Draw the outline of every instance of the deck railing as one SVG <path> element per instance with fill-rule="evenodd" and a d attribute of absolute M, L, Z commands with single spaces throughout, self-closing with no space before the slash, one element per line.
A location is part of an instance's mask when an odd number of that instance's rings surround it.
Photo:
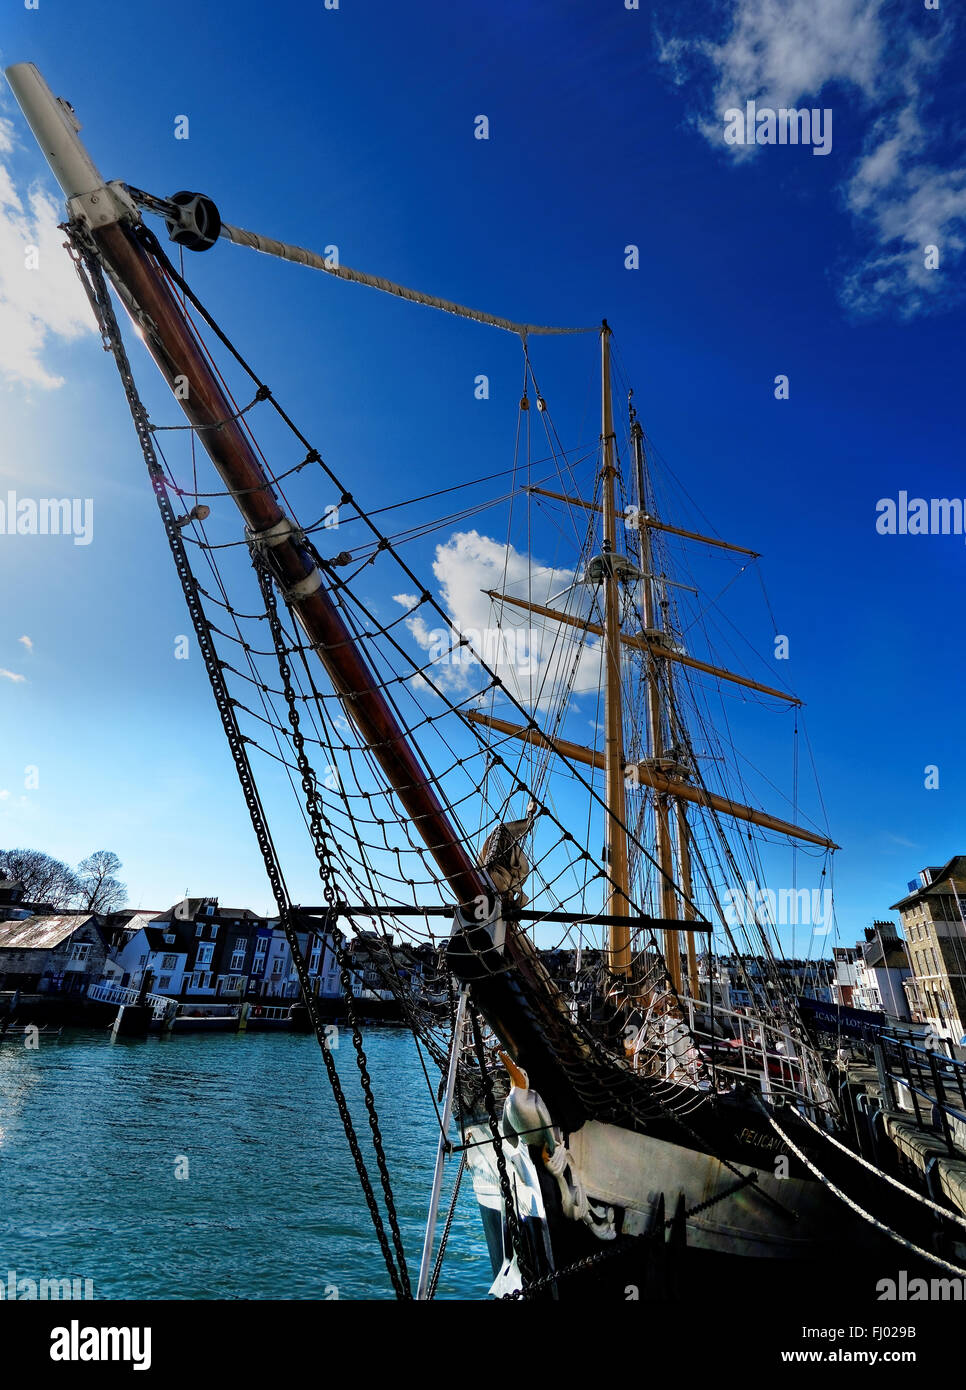
<path fill-rule="evenodd" d="M 918 1128 L 938 1133 L 951 1155 L 958 1155 L 966 1145 L 966 1064 L 928 1047 L 919 1046 L 897 1032 L 883 1029 L 877 1048 L 877 1058 L 886 1086 L 888 1102 L 895 1108 L 909 1108 L 902 1105 L 902 1092 L 909 1097 Z"/>
<path fill-rule="evenodd" d="M 832 1098 L 817 1053 L 792 1032 L 791 1025 L 715 1005 L 713 1011 L 707 1002 L 680 995 L 684 1013 L 683 1021 L 674 1009 L 660 1019 L 648 1018 L 634 1041 L 634 1052 L 648 1051 L 655 1057 L 662 1054 L 665 1079 L 696 1083 L 712 1074 L 743 1078 L 758 1086 L 766 1097 L 781 1093 L 815 1106 L 826 1106 Z M 676 1027 L 681 1038 L 670 1036 Z"/>

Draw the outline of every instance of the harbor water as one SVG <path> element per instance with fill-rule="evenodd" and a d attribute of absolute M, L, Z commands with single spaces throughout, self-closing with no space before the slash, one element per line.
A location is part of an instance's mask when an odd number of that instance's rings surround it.
<path fill-rule="evenodd" d="M 60 1039 L 41 1038 L 36 1051 L 11 1038 L 0 1045 L 0 1283 L 14 1270 L 18 1278 L 91 1279 L 95 1298 L 238 1299 L 392 1298 L 393 1292 L 314 1037 L 274 1033 L 198 1035 L 111 1042 L 108 1031 L 66 1030 Z M 438 1129 L 434 1103 L 411 1035 L 399 1028 L 367 1028 L 365 1044 L 413 1287 L 423 1238 Z M 468 1180 L 460 1193 L 437 1297 L 484 1298 L 491 1278 L 479 1216 Z M 351 1037 L 344 1029 L 334 1054 L 375 1189 L 381 1195 Z M 450 1158 L 444 1187 L 443 1219 L 459 1159 Z"/>

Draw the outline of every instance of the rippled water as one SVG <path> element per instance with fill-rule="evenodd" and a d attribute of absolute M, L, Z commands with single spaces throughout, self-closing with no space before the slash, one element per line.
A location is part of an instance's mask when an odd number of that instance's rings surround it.
<path fill-rule="evenodd" d="M 392 1298 L 392 1291 L 314 1037 L 279 1034 L 232 1034 L 111 1042 L 108 1033 L 76 1030 L 31 1052 L 13 1039 L 0 1045 L 0 1276 L 92 1278 L 96 1298 L 319 1299 L 334 1287 L 341 1299 Z M 366 1030 L 366 1046 L 410 1271 L 415 1286 L 438 1130 L 433 1106 L 411 1036 L 396 1028 Z M 438 1294 L 440 1298 L 482 1298 L 491 1279 L 478 1211 L 467 1179 L 461 1192 Z M 362 1142 L 369 1133 L 349 1037 L 343 1034 L 336 1060 Z M 443 1208 L 457 1168 L 453 1158 L 448 1164 Z M 181 1159 L 187 1159 L 189 1178 L 175 1177 Z M 364 1151 L 378 1191 L 370 1144 Z"/>

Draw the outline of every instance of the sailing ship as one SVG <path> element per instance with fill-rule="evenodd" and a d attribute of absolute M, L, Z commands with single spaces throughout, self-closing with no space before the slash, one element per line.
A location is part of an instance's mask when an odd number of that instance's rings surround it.
<path fill-rule="evenodd" d="M 862 1154 L 842 1073 L 807 1025 L 779 960 L 780 943 L 761 883 L 776 846 L 798 846 L 824 887 L 834 840 L 798 810 L 781 816 L 755 806 L 729 732 L 727 696 L 791 714 L 797 739 L 799 702 L 789 691 L 694 653 L 709 608 L 696 586 L 674 577 L 671 545 L 744 570 L 759 558 L 750 548 L 669 519 L 659 502 L 652 447 L 628 391 L 626 419 L 616 411 L 611 326 L 559 331 L 501 318 L 345 268 L 329 257 L 228 225 L 209 196 L 185 191 L 167 199 L 101 176 L 80 142 L 74 110 L 25 62 L 6 76 L 67 199 L 66 243 L 118 368 L 212 689 L 350 1144 L 392 1283 L 399 1297 L 433 1297 L 463 1173 L 471 1178 L 492 1262 L 493 1296 L 550 1300 L 684 1297 L 735 1279 L 734 1294 L 815 1292 L 847 1252 L 850 1282 L 893 1266 L 899 1241 L 904 1265 L 956 1268 L 955 1217 L 880 1171 Z M 372 504 L 345 486 L 195 293 L 183 273 L 183 251 L 204 252 L 230 241 L 520 337 L 525 379 L 507 509 L 517 517 L 503 544 L 465 531 L 454 564 L 479 562 L 491 607 L 491 651 L 410 568 L 403 545 L 454 524 L 452 515 L 390 536 Z M 410 1279 L 359 1028 L 352 1027 L 383 1195 L 371 1177 L 322 1033 L 298 932 L 343 943 L 341 924 L 363 920 L 439 947 L 437 975 L 414 988 L 387 947 L 381 965 L 421 1047 L 439 1069 L 440 1135 L 418 1281 Z M 599 361 L 599 429 L 588 451 L 564 449 L 530 353 L 542 333 L 592 332 Z M 182 411 L 192 468 L 176 473 L 142 401 L 108 290 L 111 286 Z M 264 764 L 275 793 L 287 780 L 298 797 L 324 891 L 321 906 L 294 905 L 267 814 Z M 336 493 L 341 528 L 358 542 L 334 555 L 327 519 L 299 521 L 287 498 L 296 485 L 317 503 Z M 573 541 L 570 562 L 539 563 L 535 512 Z M 179 272 L 145 219 L 161 218 L 182 258 Z M 198 486 L 195 445 L 210 457 L 222 486 Z M 459 1161 L 448 1221 L 437 1238 L 444 1179 Z M 263 450 L 253 426 L 267 417 L 272 440 Z M 245 525 L 212 532 L 227 511 Z M 546 458 L 532 457 L 538 427 Z M 715 733 L 714 701 L 727 727 Z M 247 606 L 229 588 L 247 585 Z"/>

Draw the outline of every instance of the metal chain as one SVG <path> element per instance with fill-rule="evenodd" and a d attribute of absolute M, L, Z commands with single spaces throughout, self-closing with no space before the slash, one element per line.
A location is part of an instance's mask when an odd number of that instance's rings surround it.
<path fill-rule="evenodd" d="M 439 1248 L 428 1290 L 428 1300 L 434 1299 L 442 1269 L 446 1249 L 456 1210 L 459 1193 L 466 1166 L 466 1156 L 465 1150 L 461 1157 L 455 1181 L 448 1216 L 442 1234 Z"/>
<path fill-rule="evenodd" d="M 510 1182 L 496 1110 L 491 1077 L 487 1064 L 478 1014 L 472 1002 L 468 1000 L 475 1049 L 480 1069 L 489 1126 L 491 1132 L 506 1220 L 512 1247 L 525 1288 L 534 1285 L 535 1277 L 527 1255 Z"/>
<path fill-rule="evenodd" d="M 301 731 L 298 704 L 286 655 L 287 645 L 278 612 L 272 577 L 262 550 L 253 542 L 251 549 L 253 563 L 261 590 L 276 652 L 277 661 L 306 808 L 310 823 L 310 832 L 326 903 L 330 906 L 329 922 L 368 1118 L 400 1275 L 408 1296 L 412 1297 L 397 1211 L 375 1104 L 362 1033 L 356 1009 L 346 939 L 336 925 L 336 892 L 323 808 L 319 797 L 317 777 L 305 751 L 305 740 Z"/>
<path fill-rule="evenodd" d="M 113 354 L 123 386 L 204 664 L 217 706 L 296 970 L 303 1000 L 316 1033 L 336 1103 L 394 1289 L 400 1298 L 410 1297 L 408 1279 L 399 1278 L 335 1064 L 332 1057 L 294 925 L 298 915 L 292 907 L 239 726 L 195 580 L 171 503 L 164 474 L 155 451 L 148 417 L 138 392 L 99 261 L 78 230 L 68 227 L 69 251 L 96 316 L 106 349 Z"/>

